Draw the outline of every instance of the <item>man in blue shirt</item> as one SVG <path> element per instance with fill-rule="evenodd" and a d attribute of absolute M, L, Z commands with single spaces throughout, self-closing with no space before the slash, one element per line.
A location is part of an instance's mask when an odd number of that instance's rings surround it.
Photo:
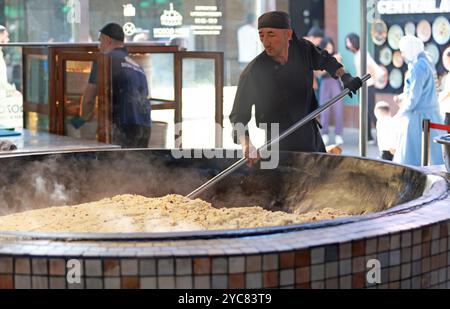
<path fill-rule="evenodd" d="M 124 40 L 125 36 L 122 27 L 115 23 L 109 23 L 100 30 L 99 39 L 99 49 L 101 53 L 108 54 L 112 60 L 112 78 L 111 82 L 113 92 L 112 101 L 112 124 L 113 128 L 112 135 L 112 143 L 120 145 L 124 148 L 147 148 L 148 146 L 151 133 L 151 105 L 148 99 L 149 94 L 148 85 L 145 73 L 141 67 L 128 56 L 128 52 L 124 45 Z M 79 127 L 83 124 L 85 120 L 91 116 L 94 109 L 97 92 L 97 66 L 95 62 L 89 79 L 89 83 L 84 93 L 82 103 L 81 118 L 76 118 L 72 123 L 75 127 Z"/>

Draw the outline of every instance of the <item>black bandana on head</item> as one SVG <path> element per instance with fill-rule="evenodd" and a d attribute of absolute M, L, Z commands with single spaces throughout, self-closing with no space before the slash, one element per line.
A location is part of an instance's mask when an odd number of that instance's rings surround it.
<path fill-rule="evenodd" d="M 272 11 L 274 12 L 269 12 L 264 14 L 259 18 L 258 23 L 258 29 L 265 28 L 286 29 L 291 29 L 291 20 L 289 14 L 285 12 L 281 11 Z"/>

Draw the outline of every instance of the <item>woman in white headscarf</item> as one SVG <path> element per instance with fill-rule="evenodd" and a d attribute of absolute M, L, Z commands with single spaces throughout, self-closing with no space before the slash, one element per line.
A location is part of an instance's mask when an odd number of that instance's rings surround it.
<path fill-rule="evenodd" d="M 424 49 L 424 43 L 416 37 L 412 36 L 404 36 L 400 42 L 400 50 L 409 67 L 409 72 L 406 77 L 399 114 L 401 127 L 399 129 L 400 136 L 398 142 L 396 152 L 394 158 L 394 162 L 410 165 L 421 166 L 422 132 L 422 120 L 428 119 L 435 123 L 442 123 L 443 121 L 440 114 L 432 65 L 425 54 Z M 432 165 L 438 165 L 443 164 L 443 160 L 440 145 L 432 142 L 430 156 Z M 431 141 L 442 132 L 431 130 Z"/>

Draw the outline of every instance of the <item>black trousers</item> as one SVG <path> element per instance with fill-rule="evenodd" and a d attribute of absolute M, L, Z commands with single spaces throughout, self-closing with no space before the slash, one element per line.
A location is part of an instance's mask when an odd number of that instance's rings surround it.
<path fill-rule="evenodd" d="M 122 148 L 148 148 L 151 135 L 151 128 L 143 126 L 135 125 L 119 124 L 113 124 L 113 135 L 112 142 L 113 144 L 122 146 Z"/>
<path fill-rule="evenodd" d="M 321 136 L 318 122 L 315 119 L 301 128 L 300 128 L 289 136 L 284 139 L 280 142 L 278 146 L 280 151 L 311 152 L 315 152 L 326 153 L 326 148 Z M 277 137 L 273 135 L 270 129 L 266 131 L 266 140 L 267 142 Z M 289 127 L 282 127 L 279 134 L 281 134 L 289 129 Z"/>

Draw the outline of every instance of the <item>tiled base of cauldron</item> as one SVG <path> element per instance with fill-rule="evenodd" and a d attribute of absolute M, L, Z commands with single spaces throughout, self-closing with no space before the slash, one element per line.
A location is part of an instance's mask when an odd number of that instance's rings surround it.
<path fill-rule="evenodd" d="M 0 289 L 19 288 L 67 288 L 71 289 L 114 288 L 220 289 L 255 288 L 341 288 L 450 288 L 450 198 L 447 194 L 438 200 L 393 214 L 358 222 L 322 228 L 267 235 L 236 238 L 180 240 L 102 241 L 27 240 L 4 236 L 0 237 Z M 373 267 L 367 263 L 372 260 L 378 260 L 380 267 L 381 283 L 369 283 L 367 277 Z M 448 182 L 442 181 L 440 187 L 448 188 Z"/>
<path fill-rule="evenodd" d="M 450 288 L 450 220 L 418 229 L 348 242 L 297 250 L 284 249 L 280 246 L 262 253 L 240 254 L 230 245 L 229 249 L 236 252 L 228 255 L 208 251 L 190 256 L 181 254 L 176 257 L 168 251 L 159 250 L 157 256 L 150 258 L 139 256 L 139 250 L 115 247 L 110 253 L 108 248 L 99 247 L 92 250 L 86 246 L 84 256 L 71 256 L 69 252 L 66 257 L 51 256 L 52 247 L 58 252 L 58 246 L 48 242 L 48 253 L 37 256 L 25 256 L 3 254 L 0 258 L 0 288 L 135 288 L 177 288 L 186 289 L 197 288 L 202 289 L 219 288 L 365 288 Z M 377 259 L 381 265 L 381 284 L 369 284 L 366 279 L 368 271 L 367 261 Z M 81 282 L 70 284 L 67 278 L 72 268 L 71 259 L 80 261 Z M 90 257 L 95 251 L 98 256 L 94 258 Z M 116 250 L 121 251 L 117 256 L 113 257 Z M 135 257 L 120 257 L 127 255 Z"/>

